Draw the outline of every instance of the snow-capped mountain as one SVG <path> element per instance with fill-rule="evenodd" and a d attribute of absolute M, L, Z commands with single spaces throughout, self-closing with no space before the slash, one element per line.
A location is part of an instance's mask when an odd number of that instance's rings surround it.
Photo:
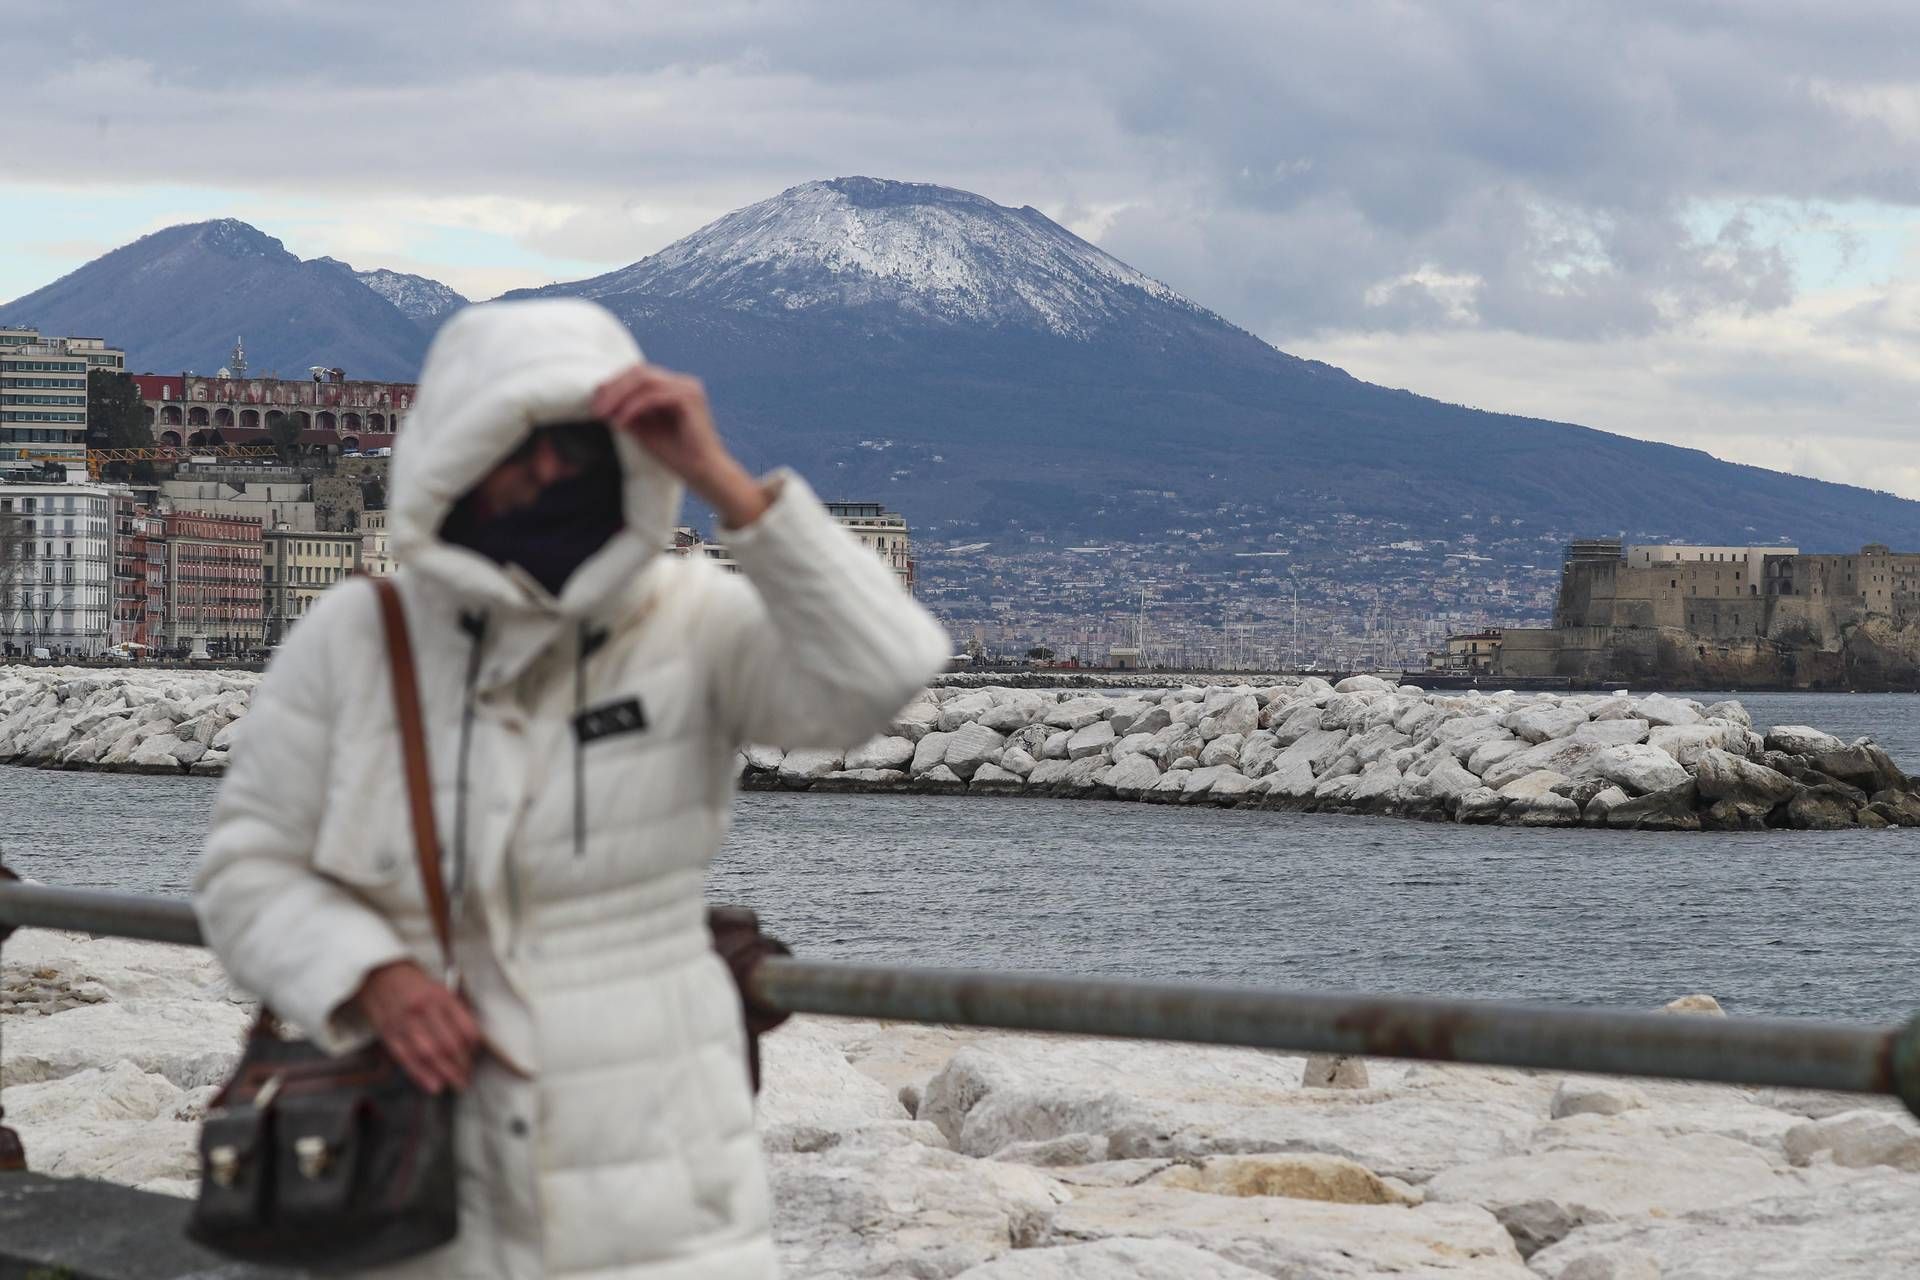
<path fill-rule="evenodd" d="M 795 465 L 829 497 L 888 502 L 935 536 L 1053 546 L 1104 540 L 1175 548 L 1210 531 L 1257 548 L 1295 528 L 1392 527 L 1396 540 L 1473 548 L 1484 528 L 1525 529 L 1531 557 L 1556 557 L 1559 538 L 1605 530 L 1649 534 L 1644 540 L 1745 543 L 1781 536 L 1810 548 L 1843 549 L 1874 541 L 1920 544 L 1920 502 L 1718 461 L 1708 455 L 1563 424 L 1484 412 L 1364 383 L 1331 366 L 1285 354 L 1028 208 L 1011 208 L 953 188 L 859 177 L 807 183 L 727 215 L 647 258 L 601 277 L 508 296 L 581 296 L 599 300 L 632 329 L 650 358 L 704 377 L 727 435 L 751 466 Z M 130 368 L 165 371 L 216 368 L 239 333 L 260 370 L 341 366 L 353 377 L 416 377 L 429 332 L 464 299 L 436 281 L 322 259 L 303 261 L 245 222 L 223 220 L 166 229 L 114 251 L 0 311 L 0 320 L 39 324 L 48 333 L 101 335 L 128 348 Z"/>
<path fill-rule="evenodd" d="M 1538 532 L 1547 557 L 1560 537 L 1596 530 L 1674 530 L 1680 513 L 1697 541 L 1752 541 L 1757 523 L 1806 545 L 1847 546 L 1869 537 L 1920 540 L 1920 502 L 1720 462 L 1707 455 L 1571 426 L 1477 411 L 1363 383 L 1332 366 L 1287 355 L 1028 208 L 1011 208 L 954 188 L 856 177 L 806 183 L 729 214 L 633 265 L 587 280 L 511 296 L 582 296 L 600 301 L 628 324 L 651 359 L 701 374 L 730 435 L 754 466 L 792 463 L 832 495 L 889 501 L 923 525 L 989 538 L 1032 534 L 1161 543 L 1200 527 L 1241 529 L 1252 544 L 1300 524 L 1333 527 L 1353 518 L 1395 523 L 1409 537 L 1447 544 L 1485 520 Z"/>
<path fill-rule="evenodd" d="M 360 282 L 395 306 L 406 317 L 430 331 L 448 314 L 469 304 L 469 300 L 445 284 L 423 276 L 381 268 L 353 272 Z"/>
<path fill-rule="evenodd" d="M 732 213 L 632 266 L 564 289 L 590 298 L 640 292 L 657 297 L 692 297 L 736 309 L 770 312 L 844 308 L 885 310 L 936 323 L 977 323 L 1028 328 L 1081 339 L 1138 316 L 1154 303 L 1199 311 L 1170 288 L 1107 254 L 1029 207 L 1010 209 L 973 193 L 935 185 L 847 177 L 806 183 Z"/>

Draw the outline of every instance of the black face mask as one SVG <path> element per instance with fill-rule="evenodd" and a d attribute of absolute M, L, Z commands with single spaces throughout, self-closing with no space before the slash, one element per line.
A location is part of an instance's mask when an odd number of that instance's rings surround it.
<path fill-rule="evenodd" d="M 443 540 L 464 546 L 500 564 L 518 564 L 556 598 L 577 568 L 625 527 L 621 467 L 608 439 L 603 456 L 583 464 L 578 474 L 547 485 L 531 504 L 499 513 L 483 520 L 476 517 L 472 495 L 463 496 L 442 525 Z"/>

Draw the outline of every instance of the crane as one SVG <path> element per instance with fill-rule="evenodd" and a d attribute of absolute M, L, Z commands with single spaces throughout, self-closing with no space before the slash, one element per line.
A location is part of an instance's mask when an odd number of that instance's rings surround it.
<path fill-rule="evenodd" d="M 90 479 L 98 479 L 105 465 L 115 462 L 170 461 L 199 457 L 242 458 L 274 456 L 279 451 L 269 444 L 245 444 L 241 445 L 208 445 L 186 446 L 160 445 L 142 448 L 98 449 L 89 448 L 84 456 Z M 30 453 L 22 450 L 15 457 L 19 461 L 70 463 L 76 461 L 72 454 Z"/>

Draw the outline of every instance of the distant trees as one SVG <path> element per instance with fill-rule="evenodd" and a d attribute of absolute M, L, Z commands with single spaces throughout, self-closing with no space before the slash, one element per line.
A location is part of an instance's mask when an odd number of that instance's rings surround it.
<path fill-rule="evenodd" d="M 1046 661 L 1055 658 L 1055 651 L 1048 647 L 1041 645 L 1030 648 L 1026 654 L 1028 659 L 1038 661 Z"/>
<path fill-rule="evenodd" d="M 152 447 L 155 441 L 137 385 L 129 374 L 115 370 L 95 369 L 88 373 L 88 447 L 94 449 L 127 449 Z M 131 478 L 144 483 L 153 480 L 152 463 L 109 463 L 103 474 L 110 479 L 124 480 Z"/>
<path fill-rule="evenodd" d="M 274 411 L 267 415 L 266 426 L 270 436 L 283 461 L 291 465 L 298 461 L 299 441 L 302 431 L 301 423 L 290 414 Z"/>
<path fill-rule="evenodd" d="M 145 420 L 145 409 L 138 388 L 131 375 L 116 370 L 94 369 L 88 373 L 88 446 L 95 448 L 145 448 L 154 445 L 153 435 Z"/>

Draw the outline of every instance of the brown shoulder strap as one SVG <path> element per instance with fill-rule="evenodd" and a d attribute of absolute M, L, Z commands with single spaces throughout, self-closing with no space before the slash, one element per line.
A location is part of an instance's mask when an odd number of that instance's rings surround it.
<path fill-rule="evenodd" d="M 454 957 L 449 905 L 441 870 L 441 852 L 433 806 L 432 785 L 427 759 L 424 725 L 410 636 L 397 587 L 389 577 L 370 577 L 379 600 L 389 662 L 392 691 L 403 751 L 405 777 L 417 861 L 427 903 L 448 973 L 454 970 Z"/>

